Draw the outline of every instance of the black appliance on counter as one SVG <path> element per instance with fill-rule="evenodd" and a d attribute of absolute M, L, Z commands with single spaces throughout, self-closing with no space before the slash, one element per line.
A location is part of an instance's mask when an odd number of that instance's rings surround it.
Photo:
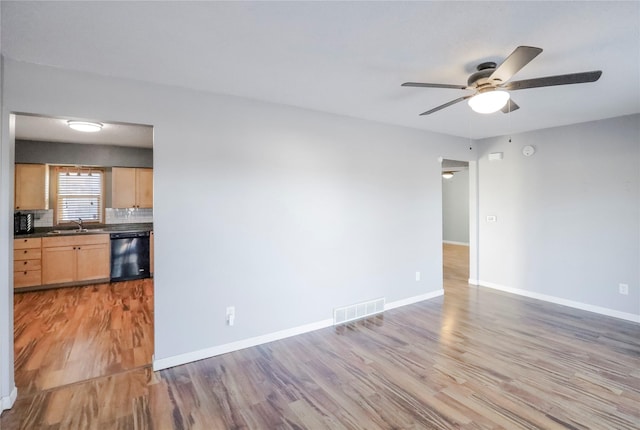
<path fill-rule="evenodd" d="M 24 213 L 18 212 L 14 214 L 14 235 L 27 234 L 32 234 L 35 228 L 34 223 L 34 213 Z"/>
<path fill-rule="evenodd" d="M 111 281 L 120 281 L 145 278 L 150 277 L 150 231 L 144 232 L 122 232 L 110 234 L 111 244 L 111 270 L 110 275 Z"/>

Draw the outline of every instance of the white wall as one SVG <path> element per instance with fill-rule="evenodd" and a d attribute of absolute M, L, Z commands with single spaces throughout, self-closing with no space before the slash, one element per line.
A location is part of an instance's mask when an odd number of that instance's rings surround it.
<path fill-rule="evenodd" d="M 3 115 L 1 123 L 2 129 L 0 145 L 0 241 L 0 274 L 4 274 L 0 278 L 0 411 L 10 408 L 15 400 L 17 393 L 14 383 L 13 372 L 14 361 L 13 354 L 13 290 L 8 287 L 13 285 L 13 227 L 10 221 L 13 217 L 13 198 L 12 193 L 14 189 L 14 167 L 10 160 L 14 160 L 13 146 L 10 137 L 14 132 L 15 118 Z"/>
<path fill-rule="evenodd" d="M 442 178 L 443 236 L 444 242 L 452 242 L 465 244 L 469 244 L 469 171 L 465 169 L 456 172 L 452 178 L 446 179 Z"/>
<path fill-rule="evenodd" d="M 486 139 L 479 142 L 479 224 L 480 283 L 634 320 L 640 321 L 640 115 L 630 116 L 531 132 L 513 136 L 511 144 L 506 137 Z M 524 145 L 533 145 L 537 151 L 531 158 L 523 156 L 521 150 Z M 487 157 L 490 152 L 504 152 L 504 160 L 489 162 Z M 618 294 L 618 283 L 629 284 L 629 296 Z M 497 215 L 497 223 L 486 223 L 486 215 Z"/>
<path fill-rule="evenodd" d="M 10 257 L 10 241 L 14 232 L 9 224 L 10 216 L 13 211 L 13 198 L 9 199 L 4 190 L 13 189 L 13 167 L 9 160 L 13 158 L 11 145 L 8 144 L 6 136 L 9 132 L 9 118 L 2 115 L 0 119 L 0 260 L 0 274 L 6 274 L 0 276 L 0 413 L 12 405 L 16 395 L 13 377 L 13 294 L 5 283 L 13 283 L 12 254 Z M 3 100 L 4 76 L 4 58 L 0 54 L 0 100 Z M 2 2 L 0 2 L 0 16 L 2 12 Z M 2 42 L 0 38 L 0 52 L 2 52 Z"/>
<path fill-rule="evenodd" d="M 13 111 L 154 125 L 155 314 L 155 359 L 167 365 L 213 351 L 220 345 L 242 345 L 242 341 L 330 319 L 334 307 L 384 296 L 393 303 L 436 293 L 442 288 L 441 255 L 441 180 L 438 156 L 445 152 L 460 160 L 476 159 L 468 140 L 299 109 L 176 88 L 97 76 L 7 60 L 5 71 L 4 119 Z M 236 306 L 236 326 L 225 327 L 225 307 Z M 3 227 L 7 227 L 8 188 L 2 187 Z M 7 278 L 1 279 L 0 293 L 9 298 Z M 421 282 L 415 282 L 415 271 L 422 271 Z M 2 170 L 9 166 L 9 160 L 3 159 Z M 9 144 L 3 141 L 3 154 Z M 5 366 L 7 357 L 0 357 Z"/>

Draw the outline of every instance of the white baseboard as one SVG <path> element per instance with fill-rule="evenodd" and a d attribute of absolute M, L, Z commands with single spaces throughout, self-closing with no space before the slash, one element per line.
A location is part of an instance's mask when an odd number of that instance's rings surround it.
<path fill-rule="evenodd" d="M 247 348 L 263 344 L 301 334 L 333 326 L 333 318 L 324 320 L 280 331 L 225 344 L 161 359 L 153 359 L 153 370 L 157 371 L 180 365 Z M 440 289 L 429 293 L 385 304 L 385 310 L 391 309 L 415 303 L 437 297 L 444 294 L 444 290 Z"/>
<path fill-rule="evenodd" d="M 469 278 L 468 281 L 469 284 L 476 286 L 480 285 L 480 281 L 477 279 L 475 279 Z"/>
<path fill-rule="evenodd" d="M 15 402 L 17 398 L 17 388 L 18 387 L 14 386 L 9 396 L 3 397 L 0 398 L 0 412 L 11 408 Z"/>
<path fill-rule="evenodd" d="M 156 371 L 208 358 L 227 353 L 259 345 L 293 336 L 333 326 L 333 319 L 324 320 L 280 331 L 225 344 L 174 356 L 156 360 L 153 361 L 153 370 Z"/>
<path fill-rule="evenodd" d="M 480 280 L 476 280 L 478 285 L 514 294 L 536 299 L 552 303 L 574 308 L 621 319 L 637 323 L 640 323 L 640 315 L 624 312 L 588 304 L 530 291 L 502 285 L 490 282 Z"/>
<path fill-rule="evenodd" d="M 439 289 L 439 290 L 416 296 L 401 300 L 388 303 L 385 306 L 385 311 L 388 310 L 404 306 L 431 299 L 444 295 L 444 289 Z"/>
<path fill-rule="evenodd" d="M 446 244 L 457 245 L 465 246 L 469 246 L 469 243 L 467 242 L 461 242 L 453 241 L 443 240 L 442 242 Z"/>

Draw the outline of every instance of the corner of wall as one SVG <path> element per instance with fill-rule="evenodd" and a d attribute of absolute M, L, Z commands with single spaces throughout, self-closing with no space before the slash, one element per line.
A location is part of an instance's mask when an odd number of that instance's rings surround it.
<path fill-rule="evenodd" d="M 9 395 L 2 397 L 0 397 L 0 412 L 11 408 L 15 402 L 17 398 L 17 387 L 14 386 Z"/>

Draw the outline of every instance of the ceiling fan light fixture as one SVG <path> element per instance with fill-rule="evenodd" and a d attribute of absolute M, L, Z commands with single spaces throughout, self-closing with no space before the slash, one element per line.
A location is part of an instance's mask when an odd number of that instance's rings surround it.
<path fill-rule="evenodd" d="M 77 121 L 67 121 L 67 125 L 71 128 L 77 131 L 86 132 L 97 132 L 101 130 L 103 126 L 103 124 L 95 122 Z"/>
<path fill-rule="evenodd" d="M 442 177 L 445 179 L 450 179 L 454 176 L 454 172 L 450 171 L 447 171 L 442 173 Z"/>
<path fill-rule="evenodd" d="M 478 93 L 469 99 L 468 102 L 469 106 L 477 113 L 488 114 L 496 112 L 502 109 L 506 105 L 510 98 L 508 91 L 498 90 L 491 90 Z"/>

